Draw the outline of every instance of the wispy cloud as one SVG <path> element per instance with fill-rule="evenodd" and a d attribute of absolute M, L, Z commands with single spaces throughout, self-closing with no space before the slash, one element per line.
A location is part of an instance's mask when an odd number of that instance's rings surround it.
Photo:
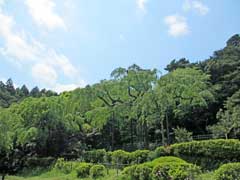
<path fill-rule="evenodd" d="M 164 21 L 168 26 L 169 30 L 168 28 L 168 33 L 172 36 L 176 37 L 185 35 L 189 33 L 189 28 L 185 17 L 177 14 L 173 15 L 172 15 L 165 17 Z"/>
<path fill-rule="evenodd" d="M 54 9 L 56 5 L 53 0 L 25 0 L 25 4 L 26 4 L 32 17 L 34 21 L 37 25 L 45 27 L 50 30 L 57 28 L 66 28 L 66 26 L 63 20 L 54 10 Z"/>
<path fill-rule="evenodd" d="M 196 12 L 201 15 L 206 15 L 209 11 L 209 7 L 202 2 L 203 1 L 197 0 L 185 0 L 183 4 L 183 10 L 186 11 L 191 11 L 191 10 Z"/>

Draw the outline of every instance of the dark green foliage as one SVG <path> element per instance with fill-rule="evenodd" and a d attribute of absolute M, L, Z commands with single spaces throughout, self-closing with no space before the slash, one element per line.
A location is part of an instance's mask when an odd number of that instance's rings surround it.
<path fill-rule="evenodd" d="M 98 178 L 99 177 L 104 177 L 106 174 L 106 170 L 105 166 L 101 165 L 93 165 L 90 170 L 90 176 L 94 179 Z"/>
<path fill-rule="evenodd" d="M 11 104 L 19 102 L 26 98 L 30 96 L 35 97 L 39 97 L 46 96 L 48 97 L 57 95 L 57 93 L 49 90 L 47 91 L 45 90 L 40 92 L 40 91 L 36 86 L 30 93 L 26 85 L 24 85 L 20 88 L 15 88 L 12 79 L 9 79 L 5 82 L 7 83 L 2 83 L 4 82 L 0 81 L 0 107 L 6 108 L 10 106 Z"/>
<path fill-rule="evenodd" d="M 240 180 L 240 163 L 230 163 L 222 165 L 219 169 L 216 170 L 214 176 L 215 180 Z"/>
<path fill-rule="evenodd" d="M 46 157 L 42 158 L 38 157 L 28 157 L 30 158 L 26 158 L 26 160 L 24 162 L 24 166 L 27 168 L 32 168 L 41 167 L 46 168 L 51 166 L 55 163 L 56 159 L 52 157 Z"/>

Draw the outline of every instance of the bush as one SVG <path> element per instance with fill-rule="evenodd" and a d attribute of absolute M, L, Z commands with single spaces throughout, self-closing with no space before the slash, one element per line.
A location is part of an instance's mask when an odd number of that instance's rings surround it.
<path fill-rule="evenodd" d="M 220 139 L 218 140 L 212 140 L 196 141 L 184 143 L 176 144 L 172 145 L 171 148 L 173 154 L 178 155 L 196 156 L 209 157 L 216 159 L 224 159 L 235 160 L 236 158 L 240 158 L 240 141 L 238 140 L 226 140 Z"/>
<path fill-rule="evenodd" d="M 148 161 L 148 157 L 150 152 L 149 150 L 138 150 L 130 153 L 130 158 L 131 164 L 135 164 L 142 163 Z"/>
<path fill-rule="evenodd" d="M 66 174 L 67 174 L 71 173 L 74 167 L 75 163 L 70 161 L 64 161 L 64 160 L 63 158 L 59 158 L 55 164 L 54 168 Z"/>
<path fill-rule="evenodd" d="M 172 156 L 168 157 L 161 157 L 152 161 L 137 165 L 133 165 L 125 168 L 124 169 L 122 173 L 122 179 L 141 180 L 146 180 L 154 178 L 157 179 L 163 180 L 174 177 L 173 179 L 177 179 L 182 180 L 180 179 L 190 178 L 200 172 L 200 168 L 181 159 L 176 157 L 170 157 Z"/>
<path fill-rule="evenodd" d="M 90 170 L 93 165 L 90 163 L 79 163 L 75 169 L 77 173 L 77 177 L 80 178 L 85 178 L 89 176 L 90 174 Z"/>
<path fill-rule="evenodd" d="M 137 165 L 135 170 L 134 173 L 134 178 L 136 178 L 138 180 L 147 180 L 151 179 L 151 177 L 152 167 L 150 165 L 146 164 L 139 164 L 141 165 Z"/>
<path fill-rule="evenodd" d="M 222 165 L 219 169 L 216 170 L 214 174 L 214 178 L 217 180 L 240 180 L 240 163 L 230 163 Z"/>
<path fill-rule="evenodd" d="M 85 162 L 96 163 L 104 163 L 105 159 L 106 153 L 105 149 L 96 149 L 98 150 L 87 151 L 83 154 L 83 158 Z"/>
<path fill-rule="evenodd" d="M 131 159 L 130 157 L 130 153 L 122 150 L 115 150 L 117 151 L 113 151 L 111 154 L 112 163 L 115 164 L 130 164 Z"/>
<path fill-rule="evenodd" d="M 167 157 L 161 157 L 156 159 L 152 161 L 151 162 L 152 165 L 154 166 L 158 164 L 167 163 L 188 163 L 182 159 L 181 159 L 177 157 L 169 156 L 165 156 Z"/>
<path fill-rule="evenodd" d="M 100 177 L 104 177 L 106 174 L 106 170 L 105 166 L 101 165 L 95 165 L 91 167 L 90 172 L 90 176 L 95 179 L 96 178 Z"/>
<path fill-rule="evenodd" d="M 169 156 L 170 154 L 170 146 L 165 146 L 167 147 L 161 146 L 157 148 L 153 151 L 149 153 L 149 159 L 153 160 L 153 159 L 163 156 Z"/>
<path fill-rule="evenodd" d="M 200 173 L 200 168 L 189 163 L 178 163 L 169 162 L 165 163 L 161 163 L 157 165 L 153 168 L 152 174 L 152 178 L 158 180 L 174 179 L 178 180 L 193 179 L 194 179 L 195 176 Z"/>

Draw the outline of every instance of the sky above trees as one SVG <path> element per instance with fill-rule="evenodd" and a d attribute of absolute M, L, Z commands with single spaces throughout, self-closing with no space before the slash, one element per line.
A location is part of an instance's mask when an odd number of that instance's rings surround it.
<path fill-rule="evenodd" d="M 147 68 L 156 67 L 161 70 L 173 59 L 184 57 L 193 61 L 203 60 L 211 56 L 213 51 L 224 46 L 227 39 L 232 35 L 240 32 L 239 15 L 240 1 L 216 0 L 176 0 L 172 1 L 154 0 L 120 0 L 116 1 L 108 0 L 11 0 L 0 0 L 0 81 L 11 77 L 17 85 L 26 84 L 30 87 L 37 85 L 58 91 L 69 90 L 79 86 L 83 87 L 87 84 L 91 84 L 108 77 L 110 72 L 117 67 L 127 67 L 134 63 Z"/>

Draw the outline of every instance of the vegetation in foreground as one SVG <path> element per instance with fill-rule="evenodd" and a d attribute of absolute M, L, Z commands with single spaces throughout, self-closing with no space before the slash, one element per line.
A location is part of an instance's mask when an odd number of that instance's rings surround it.
<path fill-rule="evenodd" d="M 128 152 L 121 150 L 111 152 L 107 152 L 104 150 L 96 150 L 87 152 L 86 154 L 77 161 L 68 161 L 60 158 L 55 162 L 51 163 L 48 170 L 43 165 L 46 163 L 38 164 L 34 171 L 27 169 L 17 176 L 8 176 L 6 180 L 19 180 L 23 179 L 34 180 L 42 179 L 51 180 L 86 179 L 86 180 L 90 179 L 137 180 L 166 180 L 170 179 L 177 180 L 236 180 L 240 179 L 240 162 L 239 158 L 240 148 L 240 140 L 219 140 L 194 141 L 185 143 L 174 144 L 170 146 L 163 147 L 163 146 L 157 148 L 153 151 L 144 150 L 140 150 L 132 152 Z M 29 163 L 35 163 L 32 159 Z M 41 162 L 48 161 L 47 158 Z M 42 159 L 37 159 L 39 163 Z M 32 167 L 33 165 L 28 166 Z"/>
<path fill-rule="evenodd" d="M 202 142 L 193 142 L 189 145 L 186 141 L 192 141 L 194 135 L 211 133 L 211 137 L 239 138 L 240 133 L 240 35 L 235 35 L 227 41 L 227 46 L 216 52 L 208 59 L 200 62 L 192 63 L 188 59 L 173 60 L 166 68 L 168 73 L 161 75 L 157 69 L 144 69 L 135 64 L 127 68 L 117 68 L 111 74 L 111 78 L 84 88 L 58 94 L 51 91 L 34 89 L 29 92 L 26 86 L 15 88 L 12 81 L 8 79 L 7 83 L 0 82 L 0 175 L 16 175 L 25 168 L 33 169 L 35 165 L 43 163 L 44 168 L 61 157 L 69 161 L 82 158 L 88 163 L 99 163 L 97 162 L 88 162 L 88 158 L 94 161 L 91 155 L 110 158 L 111 163 L 127 163 L 139 164 L 152 161 L 151 157 L 158 158 L 153 154 L 159 152 L 162 156 L 175 156 L 183 159 L 188 163 L 193 163 L 205 169 L 216 169 L 222 164 L 239 161 L 238 150 L 238 142 L 231 140 L 224 142 L 220 141 Z M 146 150 L 131 153 L 123 150 L 113 151 L 121 148 L 130 151 L 138 149 L 153 149 L 161 145 L 156 152 Z M 91 176 L 95 179 L 95 173 L 105 168 L 97 165 L 91 172 Z M 95 149 L 105 149 L 100 153 L 105 153 L 109 156 L 99 156 L 98 151 L 89 151 Z M 144 166 L 146 173 L 155 170 Z M 174 142 L 185 142 L 187 143 L 170 145 Z M 227 178 L 236 178 L 230 173 Z M 143 155 L 140 159 L 133 159 L 139 155 Z M 197 159 L 190 155 L 196 154 Z M 150 158 L 145 161 L 145 157 Z M 86 156 L 89 152 L 90 156 Z"/>

